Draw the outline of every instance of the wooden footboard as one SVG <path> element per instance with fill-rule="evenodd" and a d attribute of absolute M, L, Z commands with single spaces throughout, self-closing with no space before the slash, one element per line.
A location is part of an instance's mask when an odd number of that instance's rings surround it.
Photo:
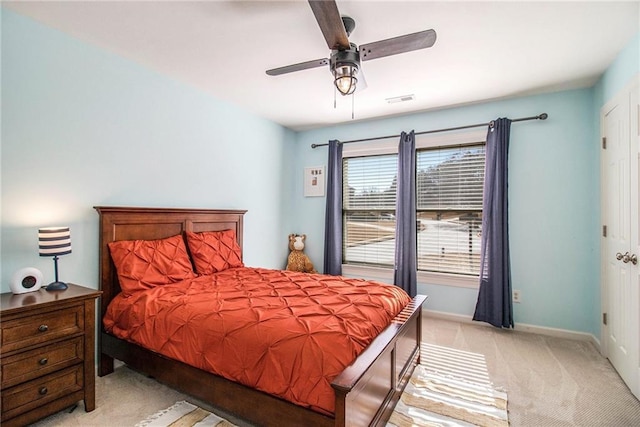
<path fill-rule="evenodd" d="M 336 393 L 336 426 L 357 426 L 384 425 L 389 417 L 416 365 L 420 360 L 422 305 L 426 301 L 426 296 L 418 295 L 366 349 L 362 354 L 333 381 L 332 385 Z"/>
<path fill-rule="evenodd" d="M 421 307 L 427 297 L 418 295 L 365 350 L 362 354 L 331 383 L 336 393 L 335 417 L 327 416 L 190 366 L 117 338 L 103 331 L 99 336 L 99 354 L 98 375 L 103 376 L 113 372 L 113 360 L 117 359 L 142 372 L 170 386 L 209 403 L 213 406 L 258 426 L 356 426 L 383 425 L 390 415 L 419 359 L 421 336 Z M 103 294 L 101 304 L 101 320 L 105 314 L 108 304 L 120 291 L 115 268 L 110 257 L 107 245 L 111 241 L 136 239 L 160 239 L 186 231 L 207 231 L 235 229 L 239 244 L 242 245 L 243 211 L 187 209 L 96 207 L 100 215 L 100 281 Z"/>

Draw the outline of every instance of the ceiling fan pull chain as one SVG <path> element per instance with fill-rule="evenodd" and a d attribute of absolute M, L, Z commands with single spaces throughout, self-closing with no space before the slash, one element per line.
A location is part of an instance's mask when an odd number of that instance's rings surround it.
<path fill-rule="evenodd" d="M 334 86 L 334 109 L 338 108 L 336 106 L 336 92 L 337 90 L 335 84 Z"/>

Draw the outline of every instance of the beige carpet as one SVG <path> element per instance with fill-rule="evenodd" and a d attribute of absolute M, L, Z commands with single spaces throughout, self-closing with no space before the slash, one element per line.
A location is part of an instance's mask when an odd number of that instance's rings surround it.
<path fill-rule="evenodd" d="M 524 426 L 541 427 L 623 427 L 640 426 L 640 402 L 631 393 L 607 359 L 603 358 L 591 342 L 574 340 L 511 330 L 504 330 L 475 323 L 462 323 L 427 317 L 423 323 L 423 341 L 429 343 L 484 355 L 492 383 L 497 387 L 509 391 L 509 420 L 512 427 Z"/>

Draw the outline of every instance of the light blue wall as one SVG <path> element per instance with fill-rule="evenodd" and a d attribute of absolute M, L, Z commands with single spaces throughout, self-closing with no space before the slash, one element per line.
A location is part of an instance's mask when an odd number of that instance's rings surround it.
<path fill-rule="evenodd" d="M 2 9 L 2 94 L 1 199 L 0 290 L 7 291 L 9 278 L 16 269 L 26 266 L 40 267 L 50 281 L 53 273 L 50 259 L 37 257 L 37 227 L 48 225 L 71 225 L 75 252 L 60 259 L 62 279 L 97 287 L 97 217 L 92 205 L 139 205 L 246 209 L 245 262 L 249 265 L 282 268 L 286 258 L 286 235 L 292 232 L 307 233 L 307 252 L 318 268 L 322 266 L 324 197 L 306 198 L 302 196 L 303 168 L 326 164 L 326 148 L 311 149 L 309 145 L 335 138 L 344 140 L 484 122 L 502 116 L 514 118 L 548 112 L 548 121 L 513 124 L 510 160 L 510 218 L 513 288 L 521 290 L 523 303 L 514 305 L 516 322 L 599 334 L 599 108 L 640 70 L 638 57 L 640 34 L 631 41 L 594 88 L 514 99 L 295 133 L 133 63 Z M 476 303 L 477 290 L 421 283 L 418 290 L 429 295 L 428 309 L 470 316 Z"/>
<path fill-rule="evenodd" d="M 103 50 L 96 48 L 9 11 L 2 9 L 2 214 L 1 291 L 7 291 L 12 272 L 26 266 L 34 266 L 43 271 L 46 281 L 53 279 L 52 259 L 38 257 L 37 227 L 51 225 L 70 225 L 72 234 L 73 253 L 59 259 L 61 279 L 97 288 L 98 268 L 98 216 L 92 207 L 96 205 L 113 205 L 247 209 L 245 220 L 245 264 L 280 268 L 287 256 L 286 238 L 292 178 L 288 176 L 295 136 L 293 132 Z"/>
<path fill-rule="evenodd" d="M 594 87 L 596 107 L 595 113 L 599 115 L 600 109 L 603 105 L 625 87 L 640 70 L 640 31 L 629 42 L 612 63 Z"/>
<path fill-rule="evenodd" d="M 599 202 L 593 191 L 598 185 L 597 167 L 598 153 L 592 142 L 592 90 L 584 89 L 496 102 L 367 122 L 356 123 L 300 133 L 298 139 L 296 173 L 301 175 L 304 167 L 326 164 L 327 147 L 312 149 L 309 144 L 325 142 L 333 138 L 344 140 L 395 134 L 413 129 L 419 131 L 486 122 L 498 117 L 529 117 L 545 112 L 550 116 L 546 121 L 519 122 L 512 125 L 509 168 L 510 228 L 513 288 L 521 290 L 522 303 L 514 306 L 515 322 L 589 332 L 593 332 L 592 308 L 594 304 L 594 291 L 598 286 L 596 249 L 598 244 L 596 216 Z M 297 231 L 307 233 L 307 252 L 317 265 L 322 265 L 324 198 L 306 198 L 302 196 L 301 179 L 297 179 L 296 193 Z M 419 292 L 429 295 L 427 307 L 432 310 L 472 316 L 478 290 L 420 283 Z"/>

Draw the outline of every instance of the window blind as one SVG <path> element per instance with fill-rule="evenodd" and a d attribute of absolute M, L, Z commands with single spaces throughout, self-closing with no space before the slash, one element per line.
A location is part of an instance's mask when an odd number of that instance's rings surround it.
<path fill-rule="evenodd" d="M 484 178 L 484 144 L 470 146 L 437 148 L 417 151 L 417 179 L 418 259 L 418 270 L 460 274 L 478 275 L 479 271 L 481 226 L 482 222 L 482 198 Z"/>
<path fill-rule="evenodd" d="M 395 238 L 395 216 L 397 165 L 397 154 L 347 158 L 343 160 L 343 255 L 345 263 L 381 266 L 394 266 Z"/>

